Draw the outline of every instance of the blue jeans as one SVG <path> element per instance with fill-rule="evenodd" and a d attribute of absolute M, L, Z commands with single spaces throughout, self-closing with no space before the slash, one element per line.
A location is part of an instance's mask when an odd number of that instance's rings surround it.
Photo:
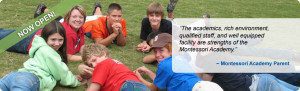
<path fill-rule="evenodd" d="M 7 49 L 7 51 L 20 53 L 27 54 L 28 52 L 27 50 L 28 46 L 30 43 L 36 32 L 34 32 L 34 33 L 28 36 L 22 40 L 20 41 L 16 44 Z M 11 33 L 15 31 L 16 30 L 8 30 L 0 29 L 0 39 L 1 39 L 5 37 Z"/>
<path fill-rule="evenodd" d="M 143 84 L 142 83 L 131 80 L 126 80 L 123 84 L 120 90 L 121 91 L 150 91 L 150 89 L 148 88 Z"/>
<path fill-rule="evenodd" d="M 270 74 L 281 80 L 296 86 L 300 86 L 300 73 L 268 73 Z"/>
<path fill-rule="evenodd" d="M 299 87 L 294 86 L 290 84 L 278 79 L 274 76 L 269 74 L 257 74 L 256 76 L 260 77 L 259 78 L 257 86 L 257 91 L 295 91 L 299 89 Z"/>
<path fill-rule="evenodd" d="M 8 74 L 0 80 L 0 87 L 2 90 L 3 91 L 39 91 L 39 81 L 38 77 L 33 74 L 34 73 L 24 72 L 10 72 L 12 73 Z"/>
<path fill-rule="evenodd" d="M 251 76 L 255 74 L 270 74 L 283 81 L 293 85 L 296 86 L 300 86 L 300 73 L 244 73 L 247 75 Z"/>
<path fill-rule="evenodd" d="M 15 31 L 16 30 L 6 30 L 2 28 L 0 28 L 0 41 L 2 39 L 11 33 Z"/>

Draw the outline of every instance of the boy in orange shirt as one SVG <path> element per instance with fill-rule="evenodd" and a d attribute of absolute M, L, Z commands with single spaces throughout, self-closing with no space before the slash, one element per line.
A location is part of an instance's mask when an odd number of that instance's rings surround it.
<path fill-rule="evenodd" d="M 121 46 L 125 46 L 126 42 L 126 37 L 127 33 L 126 28 L 126 23 L 125 19 L 122 18 L 122 9 L 120 5 L 116 3 L 113 3 L 109 5 L 107 13 L 108 13 L 108 15 L 103 17 L 100 17 L 96 20 L 91 21 L 86 23 L 83 27 L 85 28 L 85 31 L 90 31 L 91 33 L 91 37 L 95 42 L 97 44 L 101 44 L 107 46 L 108 46 L 113 43 L 117 43 L 116 44 Z M 91 27 L 93 28 L 90 28 Z"/>

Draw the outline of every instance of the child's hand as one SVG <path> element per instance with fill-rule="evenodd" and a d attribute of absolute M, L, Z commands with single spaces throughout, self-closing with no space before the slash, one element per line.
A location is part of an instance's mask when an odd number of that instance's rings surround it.
<path fill-rule="evenodd" d="M 114 23 L 112 24 L 113 32 L 114 33 L 118 35 L 120 34 L 122 27 L 123 26 L 119 23 Z"/>
<path fill-rule="evenodd" d="M 142 49 L 142 52 L 149 52 L 149 51 L 151 47 L 147 44 L 145 44 Z"/>
<path fill-rule="evenodd" d="M 82 82 L 83 78 L 79 75 L 76 75 L 77 80 L 81 82 Z"/>
<path fill-rule="evenodd" d="M 84 64 L 80 64 L 78 67 L 78 72 L 79 70 L 80 75 L 86 75 L 91 76 L 94 69 Z"/>
<path fill-rule="evenodd" d="M 137 49 L 138 51 L 142 51 L 145 45 L 145 43 L 143 42 L 137 45 Z"/>
<path fill-rule="evenodd" d="M 135 70 L 139 73 L 144 74 L 148 74 L 149 70 L 149 69 L 144 66 L 138 68 Z"/>
<path fill-rule="evenodd" d="M 133 71 L 138 78 L 139 80 L 143 79 L 143 78 L 140 73 L 140 72 L 137 71 L 139 70 L 135 70 Z"/>
<path fill-rule="evenodd" d="M 145 52 L 149 52 L 149 51 L 151 47 L 147 44 L 146 40 L 145 42 L 143 42 L 137 45 L 137 50 L 140 51 Z"/>
<path fill-rule="evenodd" d="M 137 48 L 138 51 L 142 51 L 143 45 L 143 43 L 139 43 L 141 44 L 138 44 L 136 48 Z"/>

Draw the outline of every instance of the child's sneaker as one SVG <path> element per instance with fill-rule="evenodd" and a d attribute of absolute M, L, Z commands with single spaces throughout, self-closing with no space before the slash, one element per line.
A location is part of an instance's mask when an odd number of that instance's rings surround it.
<path fill-rule="evenodd" d="M 45 4 L 39 4 L 34 14 L 34 18 L 35 18 L 44 13 L 44 10 L 47 8 Z"/>
<path fill-rule="evenodd" d="M 96 2 L 94 6 L 94 9 L 92 15 L 94 15 L 96 11 L 96 8 L 99 7 L 100 9 L 101 10 L 102 10 L 102 6 L 101 6 L 100 2 Z"/>

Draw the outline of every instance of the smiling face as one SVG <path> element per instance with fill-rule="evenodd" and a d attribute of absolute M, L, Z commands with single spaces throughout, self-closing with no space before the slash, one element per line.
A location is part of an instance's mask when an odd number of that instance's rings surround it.
<path fill-rule="evenodd" d="M 71 27 L 77 30 L 78 29 L 84 24 L 84 16 L 78 11 L 80 10 L 74 9 L 71 13 L 68 23 L 72 26 Z"/>
<path fill-rule="evenodd" d="M 111 25 L 114 23 L 120 23 L 120 22 L 122 18 L 122 11 L 120 10 L 115 10 L 117 9 L 113 10 L 107 15 L 108 22 L 110 26 Z"/>
<path fill-rule="evenodd" d="M 59 33 L 55 33 L 51 35 L 50 35 L 47 40 L 47 44 L 55 50 L 57 51 L 63 44 L 64 40 L 64 39 Z"/>
<path fill-rule="evenodd" d="M 154 48 L 154 52 L 156 60 L 159 62 L 160 62 L 164 59 L 172 55 L 172 52 L 167 49 L 168 48 L 162 47 L 157 47 L 159 48 Z"/>
<path fill-rule="evenodd" d="M 154 28 L 161 26 L 160 25 L 160 24 L 162 17 L 160 14 L 152 13 L 153 14 L 149 14 L 148 16 L 150 23 L 151 27 Z"/>

